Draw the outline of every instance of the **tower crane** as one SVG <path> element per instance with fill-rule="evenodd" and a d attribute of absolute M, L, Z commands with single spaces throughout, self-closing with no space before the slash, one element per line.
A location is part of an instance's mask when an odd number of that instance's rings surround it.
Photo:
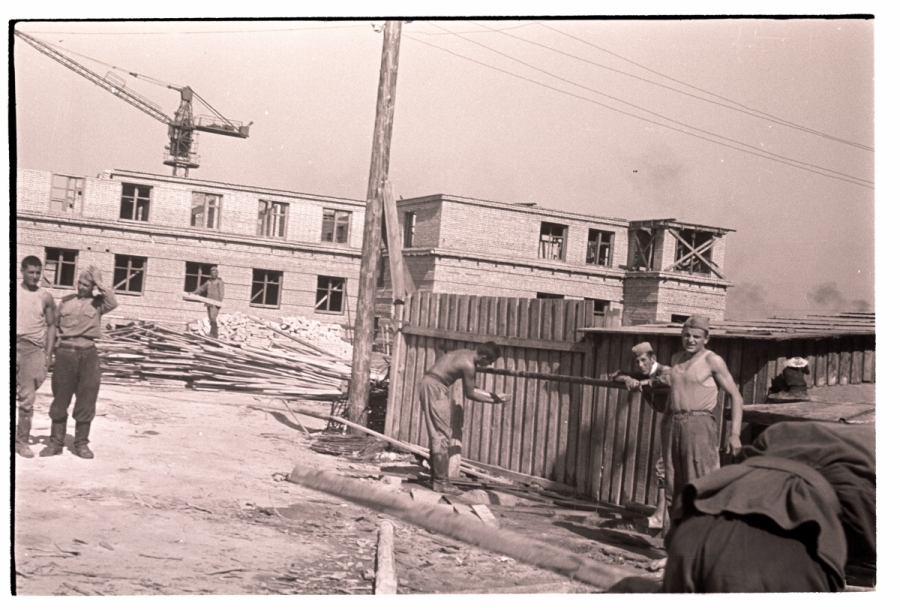
<path fill-rule="evenodd" d="M 188 86 L 184 87 L 165 85 L 170 89 L 179 91 L 181 95 L 180 105 L 171 118 L 156 104 L 127 87 L 123 78 L 111 72 L 102 77 L 48 44 L 20 31 L 14 30 L 15 35 L 44 54 L 128 103 L 168 126 L 169 145 L 165 147 L 164 164 L 172 167 L 172 175 L 177 177 L 179 168 L 187 178 L 189 170 L 199 167 L 194 131 L 241 138 L 249 138 L 249 128 L 253 122 L 246 125 L 226 118 L 213 108 Z M 195 98 L 214 115 L 194 115 L 193 102 Z"/>

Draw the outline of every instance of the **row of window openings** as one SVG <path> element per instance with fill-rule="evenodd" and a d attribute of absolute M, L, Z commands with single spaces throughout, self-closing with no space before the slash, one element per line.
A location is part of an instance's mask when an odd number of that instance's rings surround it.
<path fill-rule="evenodd" d="M 79 213 L 82 205 L 84 186 L 84 179 L 58 175 L 53 175 L 51 185 L 50 211 Z M 289 204 L 275 201 L 260 200 L 258 204 L 257 225 L 257 235 L 269 237 L 285 237 L 287 233 L 288 213 Z M 190 226 L 207 229 L 216 229 L 220 227 L 222 207 L 222 195 L 198 192 L 192 192 Z M 119 219 L 147 222 L 149 218 L 152 187 L 141 185 L 123 183 Z M 323 212 L 321 242 L 348 243 L 351 212 L 325 208 Z"/>
<path fill-rule="evenodd" d="M 594 318 L 603 318 L 607 313 L 610 308 L 611 302 L 608 300 L 592 299 L 586 296 L 584 300 L 593 300 L 593 312 Z M 552 293 L 536 292 L 536 298 L 541 299 L 565 299 L 564 295 Z M 672 323 L 683 323 L 687 321 L 690 316 L 686 314 L 671 314 L 670 319 Z"/>
<path fill-rule="evenodd" d="M 557 223 L 541 222 L 538 252 L 538 258 L 553 260 L 566 260 L 566 251 L 568 227 Z M 589 229 L 587 249 L 585 259 L 585 263 L 602 266 L 611 266 L 614 240 L 614 233 L 597 229 Z"/>
<path fill-rule="evenodd" d="M 117 293 L 131 295 L 142 295 L 148 259 L 144 257 L 117 254 L 114 259 L 113 290 Z M 44 280 L 53 287 L 75 287 L 78 250 L 45 248 Z M 280 307 L 283 283 L 283 271 L 253 269 L 252 276 L 250 305 L 274 308 Z M 339 313 L 344 312 L 346 279 L 332 276 L 318 276 L 317 281 L 315 311 Z M 212 263 L 186 262 L 184 288 L 185 292 L 192 292 L 211 278 Z"/>

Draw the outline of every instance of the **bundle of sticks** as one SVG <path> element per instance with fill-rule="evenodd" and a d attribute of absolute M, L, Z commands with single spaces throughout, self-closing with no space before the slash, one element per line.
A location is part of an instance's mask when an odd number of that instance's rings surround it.
<path fill-rule="evenodd" d="M 215 339 L 177 330 L 156 324 L 139 322 L 107 332 L 97 344 L 101 354 L 103 375 L 105 382 L 187 386 L 197 390 L 216 390 L 239 391 L 311 399 L 333 399 L 341 396 L 341 386 L 350 376 L 349 361 L 336 357 L 313 345 L 288 336 L 280 337 L 267 349 Z"/>

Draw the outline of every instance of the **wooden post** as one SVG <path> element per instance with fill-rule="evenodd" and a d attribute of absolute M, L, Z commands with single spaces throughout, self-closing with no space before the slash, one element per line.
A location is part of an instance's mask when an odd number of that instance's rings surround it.
<path fill-rule="evenodd" d="M 377 541 L 376 564 L 375 595 L 386 594 L 391 595 L 397 593 L 397 581 L 394 564 L 393 523 L 387 520 L 380 521 Z"/>
<path fill-rule="evenodd" d="M 369 381 L 372 346 L 374 335 L 374 313 L 377 265 L 382 239 L 382 221 L 383 215 L 382 188 L 388 174 L 398 64 L 401 27 L 401 21 L 387 21 L 384 30 L 382 59 L 368 188 L 360 271 L 348 401 L 350 420 L 364 426 L 367 420 L 366 409 L 369 396 Z"/>

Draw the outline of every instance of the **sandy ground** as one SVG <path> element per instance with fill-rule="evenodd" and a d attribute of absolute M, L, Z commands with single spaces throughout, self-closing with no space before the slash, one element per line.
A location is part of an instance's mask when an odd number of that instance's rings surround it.
<path fill-rule="evenodd" d="M 103 386 L 91 437 L 95 460 L 81 460 L 71 453 L 73 426 L 71 419 L 66 450 L 60 457 L 15 460 L 14 513 L 15 586 L 19 595 L 371 594 L 379 514 L 283 480 L 298 462 L 347 476 L 378 475 L 378 466 L 316 453 L 277 400 L 243 394 L 115 385 Z M 532 592 L 592 592 L 593 588 L 397 521 L 395 540 L 399 593 Z M 603 561 L 642 568 L 661 555 L 657 543 L 634 538 L 625 545 L 597 530 L 598 516 L 570 511 L 544 511 L 539 515 L 492 507 L 500 525 Z M 33 431 L 35 454 L 42 448 L 50 429 L 47 411 L 51 399 L 48 380 L 38 393 Z M 313 432 L 324 428 L 323 420 L 301 417 L 301 422 Z M 313 408 L 327 413 L 328 404 L 316 403 Z"/>

